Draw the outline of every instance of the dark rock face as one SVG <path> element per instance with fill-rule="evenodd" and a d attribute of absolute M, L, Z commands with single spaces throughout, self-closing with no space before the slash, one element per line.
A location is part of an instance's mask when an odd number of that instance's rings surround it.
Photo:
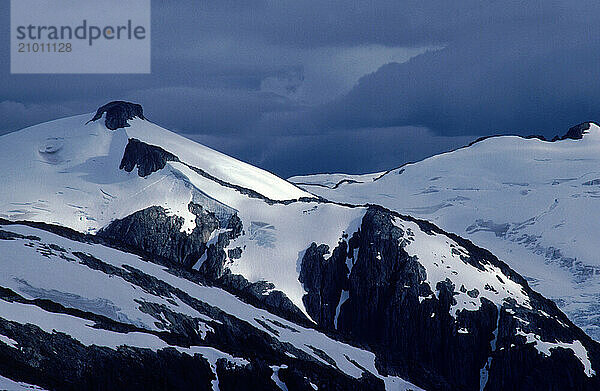
<path fill-rule="evenodd" d="M 349 278 L 349 299 L 341 306 L 337 329 L 357 340 L 366 342 L 373 346 L 382 346 L 379 353 L 380 365 L 390 373 L 409 375 L 434 389 L 479 389 L 479 371 L 491 351 L 489 343 L 496 327 L 497 310 L 495 306 L 487 303 L 482 304 L 480 317 L 460 312 L 458 323 L 472 331 L 467 335 L 456 333 L 459 327 L 449 313 L 453 300 L 454 284 L 448 280 L 432 287 L 427 284 L 425 270 L 418 260 L 410 257 L 399 245 L 404 232 L 392 224 L 390 215 L 381 210 L 371 209 L 365 215 L 361 229 L 352 245 L 359 248 L 358 257 Z M 434 289 L 438 291 L 438 297 L 420 302 L 418 297 L 429 297 Z"/>
<path fill-rule="evenodd" d="M 577 140 L 582 139 L 585 134 L 590 128 L 592 124 L 598 125 L 594 122 L 584 122 L 570 128 L 564 135 L 559 137 L 558 135 L 554 137 L 551 141 L 553 142 L 562 140 L 571 139 Z"/>
<path fill-rule="evenodd" d="M 212 233 L 221 227 L 217 218 L 212 212 L 205 211 L 199 204 L 190 203 L 189 210 L 196 215 L 196 228 L 190 233 L 180 232 L 184 220 L 180 217 L 167 215 L 162 207 L 155 206 L 134 213 L 122 219 L 114 221 L 98 233 L 96 238 L 101 239 L 103 243 L 114 247 L 140 250 L 145 254 L 160 258 L 168 265 L 189 272 L 199 259 L 204 259 L 197 273 L 202 282 L 218 286 L 238 296 L 247 302 L 305 326 L 310 324 L 307 318 L 291 301 L 286 295 L 279 291 L 273 290 L 274 286 L 263 281 L 249 283 L 243 276 L 231 274 L 225 267 L 227 257 L 225 249 L 233 239 L 237 238 L 242 232 L 242 223 L 237 215 L 231 216 L 225 226 L 226 231 L 218 234 L 214 243 L 208 243 Z M 233 249 L 233 255 L 240 256 L 243 249 Z"/>
<path fill-rule="evenodd" d="M 279 371 L 279 377 L 286 385 L 289 391 L 313 391 L 316 389 L 311 385 L 311 381 L 316 386 L 318 390 L 361 390 L 382 389 L 381 381 L 368 372 L 364 372 L 362 376 L 356 380 L 342 379 L 336 378 L 325 372 L 320 375 L 317 380 L 313 380 L 309 381 L 306 376 L 303 375 L 301 366 L 292 366 L 287 368 L 281 368 Z"/>
<path fill-rule="evenodd" d="M 38 241 L 40 240 L 40 238 L 35 236 L 26 236 L 18 234 L 12 232 L 8 232 L 3 230 L 0 230 L 0 240 L 14 240 L 19 238 L 22 239 L 26 239 Z"/>
<path fill-rule="evenodd" d="M 219 279 L 213 282 L 216 285 L 239 297 L 244 301 L 256 307 L 261 308 L 278 315 L 295 323 L 308 327 L 314 326 L 298 308 L 292 302 L 283 292 L 276 290 L 272 290 L 276 287 L 272 283 L 261 281 L 251 283 L 242 276 L 226 271 Z"/>
<path fill-rule="evenodd" d="M 339 246 L 335 249 L 331 257 L 325 259 L 324 255 L 328 253 L 329 249 L 327 245 L 323 245 L 317 246 L 314 242 L 306 251 L 302 260 L 301 269 L 299 280 L 309 293 L 303 297 L 303 302 L 310 316 L 314 320 L 320 325 L 330 329 L 334 328 L 334 320 L 337 304 L 339 303 L 342 290 L 347 288 L 347 275 L 349 271 L 346 265 L 346 259 L 348 255 L 346 242 L 341 242 Z"/>
<path fill-rule="evenodd" d="M 22 349 L 0 348 L 0 370 L 4 376 L 39 385 L 52 390 L 107 390 L 111 389 L 176 390 L 187 390 L 191 389 L 212 390 L 211 381 L 214 377 L 208 362 L 201 357 L 185 355 L 172 348 L 165 349 L 154 352 L 148 349 L 141 349 L 133 347 L 121 347 L 116 350 L 95 346 L 85 346 L 62 333 L 49 334 L 34 325 L 24 325 L 0 319 L 0 330 L 17 338 Z"/>
<path fill-rule="evenodd" d="M 567 132 L 566 134 L 561 137 L 560 136 L 560 140 L 570 139 L 579 140 L 577 139 L 582 139 L 586 131 L 590 129 L 591 123 L 589 122 L 586 122 L 579 124 L 570 128 Z"/>
<path fill-rule="evenodd" d="M 227 227 L 228 231 L 219 233 L 215 244 L 211 244 L 207 249 L 206 258 L 199 268 L 200 272 L 210 280 L 215 280 L 221 277 L 224 273 L 224 266 L 226 258 L 226 254 L 224 248 L 228 246 L 230 242 L 241 234 L 242 228 L 241 220 L 236 216 L 229 221 Z"/>
<path fill-rule="evenodd" d="M 600 347 L 568 320 L 553 303 L 530 289 L 525 280 L 489 253 L 454 235 L 446 234 L 469 252 L 463 261 L 481 270 L 488 262 L 501 269 L 506 277 L 520 284 L 530 297 L 532 309 L 520 307 L 512 300 L 505 300 L 500 307 L 483 297 L 475 289 L 470 291 L 448 279 L 438 282 L 435 287 L 428 285 L 426 271 L 417 258 L 409 256 L 403 244 L 412 235 L 392 223 L 393 213 L 378 207 L 371 207 L 364 217 L 359 231 L 349 240 L 340 244 L 328 259 L 324 259 L 325 247 L 314 244 L 305 252 L 300 279 L 308 293 L 303 297 L 310 315 L 323 327 L 333 331 L 331 316 L 338 304 L 341 290 L 348 290 L 348 298 L 340 307 L 336 331 L 353 341 L 368 345 L 377 355 L 379 369 L 390 374 L 402 376 L 429 390 L 479 390 L 484 376 L 482 368 L 489 366 L 485 390 L 522 390 L 526 389 L 579 390 L 600 389 L 600 378 L 586 376 L 581 363 L 569 349 L 554 349 L 549 357 L 542 355 L 518 333 L 533 333 L 544 341 L 582 341 L 594 367 L 600 367 Z M 459 310 L 453 318 L 450 310 L 458 290 L 482 302 L 477 311 Z M 445 234 L 430 223 L 416 221 L 425 233 Z M 342 258 L 357 252 L 348 279 Z"/>
<path fill-rule="evenodd" d="M 139 248 L 145 252 L 165 258 L 173 263 L 187 269 L 191 268 L 207 249 L 206 245 L 212 232 L 219 227 L 217 218 L 211 212 L 204 212 L 201 206 L 190 203 L 189 210 L 196 215 L 196 226 L 190 234 L 181 231 L 184 221 L 180 216 L 169 216 L 162 207 L 155 206 L 137 212 L 122 219 L 114 221 L 99 232 L 98 236 Z"/>
<path fill-rule="evenodd" d="M 136 118 L 145 119 L 142 106 L 134 103 L 122 101 L 112 101 L 101 107 L 97 111 L 95 115 L 88 123 L 96 121 L 101 118 L 104 113 L 106 113 L 105 125 L 109 130 L 114 130 L 131 126 L 127 121 Z"/>
<path fill-rule="evenodd" d="M 128 172 L 131 172 L 137 165 L 138 171 L 138 175 L 141 177 L 145 177 L 164 168 L 167 161 L 179 161 L 178 157 L 157 146 L 147 144 L 131 137 L 126 147 L 120 164 L 119 169 L 123 169 Z"/>
<path fill-rule="evenodd" d="M 573 360 L 573 352 L 567 349 L 559 348 L 552 349 L 550 357 L 544 356 L 537 351 L 533 344 L 529 343 L 523 335 L 516 335 L 514 331 L 518 329 L 527 332 L 535 332 L 542 335 L 542 340 L 552 342 L 556 340 L 569 341 L 580 337 L 564 327 L 557 327 L 549 318 L 537 317 L 529 311 L 512 307 L 511 311 L 515 312 L 518 317 L 531 322 L 527 325 L 517 322 L 515 317 L 504 309 L 500 312 L 498 337 L 496 343 L 497 348 L 492 358 L 487 391 L 539 389 L 540 390 L 595 390 L 600 389 L 598 376 L 590 377 L 580 375 L 584 368 L 579 360 Z M 585 346 L 592 362 L 598 358 L 598 348 Z"/>
<path fill-rule="evenodd" d="M 246 367 L 241 367 L 230 365 L 230 363 L 223 359 L 217 360 L 217 373 L 219 377 L 219 390 L 223 391 L 250 390 L 262 390 L 277 391 L 281 389 L 273 382 L 268 381 L 273 371 L 264 361 L 258 360 L 251 363 Z"/>

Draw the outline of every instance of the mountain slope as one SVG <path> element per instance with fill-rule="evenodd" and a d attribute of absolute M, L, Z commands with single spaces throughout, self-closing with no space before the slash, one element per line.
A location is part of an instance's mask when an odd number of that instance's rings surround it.
<path fill-rule="evenodd" d="M 410 386 L 403 378 L 427 390 L 490 390 L 558 387 L 567 390 L 594 390 L 600 387 L 600 346 L 579 329 L 553 303 L 531 290 L 527 281 L 486 250 L 430 224 L 380 207 L 334 203 L 306 192 L 281 179 L 186 140 L 145 120 L 141 106 L 125 102 L 113 102 L 100 108 L 89 124 L 83 116 L 43 124 L 0 138 L 0 154 L 5 165 L 0 180 L 5 187 L 0 196 L 0 259 L 6 270 L 0 281 L 0 325 L 5 323 L 5 364 L 0 373 L 9 379 L 55 389 L 70 389 L 65 380 L 75 373 L 74 389 L 89 381 L 99 387 L 112 387 L 168 387 L 154 378 L 162 371 L 169 388 L 188 389 L 189 373 L 197 367 L 204 387 L 220 387 L 263 388 L 317 389 L 403 389 Z M 54 335 L 53 329 L 72 335 L 77 341 Z M 81 368 L 100 369 L 97 376 Z M 27 350 L 18 354 L 14 347 L 24 345 Z M 152 375 L 141 382 L 147 370 Z"/>
<path fill-rule="evenodd" d="M 242 302 L 221 289 L 198 284 L 185 275 L 146 261 L 137 256 L 96 244 L 68 239 L 37 228 L 11 224 L 0 227 L 0 243 L 3 272 L 0 283 L 0 371 L 12 379 L 52 389 L 130 389 L 137 385 L 149 389 L 225 389 L 223 385 L 254 381 L 266 389 L 278 390 L 276 385 L 285 374 L 285 383 L 310 389 L 309 382 L 319 389 L 357 387 L 364 389 L 384 389 L 384 382 L 399 389 L 413 386 L 397 378 L 380 376 L 375 368 L 374 354 L 336 341 L 314 330 L 304 328 Z"/>
<path fill-rule="evenodd" d="M 340 174 L 297 177 L 290 179 L 307 190 L 332 200 L 353 203 L 376 203 L 398 211 L 430 220 L 447 230 L 468 238 L 491 251 L 525 276 L 533 287 L 555 301 L 581 327 L 596 338 L 600 338 L 600 317 L 597 305 L 600 295 L 600 248 L 596 233 L 600 231 L 599 199 L 600 194 L 600 128 L 594 124 L 584 124 L 579 139 L 567 138 L 553 142 L 509 136 L 489 138 L 462 149 L 439 155 L 383 173 L 346 177 Z"/>

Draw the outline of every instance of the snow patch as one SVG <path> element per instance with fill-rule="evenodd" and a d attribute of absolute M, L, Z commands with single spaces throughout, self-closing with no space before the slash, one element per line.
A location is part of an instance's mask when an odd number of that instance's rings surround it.
<path fill-rule="evenodd" d="M 569 349 L 571 350 L 584 367 L 585 374 L 589 377 L 595 376 L 596 372 L 592 368 L 587 351 L 583 345 L 578 339 L 570 343 L 562 342 L 550 342 L 542 341 L 540 336 L 533 333 L 527 333 L 518 328 L 516 334 L 526 337 L 527 343 L 533 343 L 537 351 L 545 356 L 550 356 L 552 349 L 560 348 Z"/>
<path fill-rule="evenodd" d="M 594 338 L 600 341 L 600 319 L 596 308 L 600 297 L 600 244 L 595 235 L 600 231 L 600 190 L 592 185 L 600 176 L 600 131 L 596 125 L 591 125 L 589 132 L 580 140 L 568 140 L 549 142 L 512 136 L 492 137 L 468 147 L 441 154 L 402 167 L 402 176 L 397 169 L 371 179 L 333 189 L 333 185 L 347 176 L 335 174 L 322 174 L 291 178 L 296 183 L 314 183 L 322 186 L 301 186 L 329 200 L 357 204 L 379 204 L 389 209 L 427 219 L 446 231 L 456 233 L 489 250 L 523 276 L 536 276 L 530 285 L 545 296 L 554 299 L 570 319 Z M 483 226 L 476 225 L 470 230 L 465 229 L 476 221 L 484 222 Z M 429 191 L 435 178 L 436 192 Z"/>
<path fill-rule="evenodd" d="M 29 391 L 33 390 L 42 391 L 46 390 L 41 387 L 21 382 L 14 381 L 6 377 L 0 376 L 0 389 L 10 391 Z"/>
<path fill-rule="evenodd" d="M 276 385 L 282 390 L 284 391 L 288 391 L 288 389 L 286 385 L 279 377 L 279 370 L 283 368 L 287 368 L 287 365 L 284 365 L 280 366 L 272 366 L 270 367 L 273 371 L 271 378 Z"/>
<path fill-rule="evenodd" d="M 0 335 L 0 342 L 1 342 L 13 348 L 18 349 L 18 343 L 12 339 L 8 337 L 1 334 Z"/>
<path fill-rule="evenodd" d="M 278 328 L 279 336 L 274 337 L 283 343 L 288 343 L 314 358 L 355 378 L 361 378 L 363 370 L 352 363 L 350 359 L 374 375 L 385 380 L 376 369 L 374 353 L 335 340 L 316 330 L 300 326 L 243 302 L 233 295 L 219 288 L 201 285 L 172 274 L 166 267 L 143 260 L 138 256 L 100 245 L 72 241 L 42 230 L 20 225 L 11 225 L 9 230 L 24 235 L 34 235 L 39 237 L 41 243 L 54 243 L 68 250 L 71 258 L 73 251 L 90 254 L 108 264 L 118 268 L 131 267 L 139 270 L 189 294 L 257 328 L 263 329 L 257 319 L 265 319 L 271 323 L 285 325 Z M 3 272 L 0 276 L 0 285 L 18 289 L 18 284 L 10 276 L 17 275 L 35 282 L 36 286 L 68 288 L 89 297 L 89 293 L 83 294 L 83 286 L 92 288 L 96 284 L 111 284 L 109 289 L 99 289 L 106 297 L 122 308 L 132 297 L 125 296 L 121 299 L 109 295 L 118 296 L 126 288 L 139 295 L 141 291 L 119 277 L 109 276 L 99 271 L 73 278 L 77 270 L 91 270 L 82 264 L 57 257 L 52 261 L 34 249 L 23 245 L 28 240 L 0 241 L 2 248 Z M 23 324 L 36 318 L 36 323 L 45 331 L 51 333 L 55 330 L 69 335 L 87 346 L 92 344 L 114 348 L 124 345 L 151 349 L 155 351 L 170 346 L 156 336 L 141 332 L 135 332 L 124 334 L 91 327 L 94 322 L 64 314 L 50 313 L 32 305 L 0 301 L 0 317 Z M 150 295 L 144 300 L 170 304 L 170 310 L 208 321 L 207 317 L 187 306 L 176 297 L 168 297 L 174 304 L 158 296 Z M 242 365 L 247 365 L 245 360 L 235 358 L 211 348 L 194 346 L 189 348 L 176 347 L 179 351 L 192 355 L 199 352 L 214 363 L 219 356 Z M 127 315 L 133 318 L 144 316 L 135 305 Z M 44 265 L 54 268 L 62 268 L 60 272 L 40 272 L 39 267 Z M 3 250 L 15 247 L 22 256 L 14 257 Z M 317 351 L 322 351 L 332 359 L 333 364 L 323 360 Z M 364 211 L 352 209 L 360 217 Z M 49 277 L 49 285 L 43 285 L 44 279 Z M 20 248 L 29 248 L 32 252 L 26 253 Z M 26 271 L 18 272 L 21 265 Z M 25 263 L 28 258 L 32 264 Z M 34 276 L 41 276 L 37 281 Z"/>
<path fill-rule="evenodd" d="M 337 324 L 340 311 L 342 305 L 349 297 L 349 291 L 345 290 L 342 290 L 339 302 L 337 307 L 336 308 L 336 313 L 334 319 L 334 326 L 336 330 L 338 328 Z"/>

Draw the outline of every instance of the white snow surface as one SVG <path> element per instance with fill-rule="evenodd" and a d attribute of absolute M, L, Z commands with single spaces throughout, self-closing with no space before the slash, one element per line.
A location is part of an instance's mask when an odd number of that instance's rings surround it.
<path fill-rule="evenodd" d="M 12 339 L 3 335 L 0 335 L 0 342 L 1 342 L 13 348 L 17 349 L 18 347 L 18 343 Z"/>
<path fill-rule="evenodd" d="M 144 120 L 130 120 L 131 127 L 110 131 L 100 121 L 87 124 L 90 114 L 53 121 L 0 137 L 0 163 L 4 168 L 0 173 L 0 217 L 5 219 L 39 221 L 68 227 L 84 233 L 94 233 L 114 220 L 151 206 L 163 206 L 169 214 L 184 218 L 183 231 L 192 231 L 195 226 L 195 216 L 188 211 L 188 203 L 198 197 L 204 197 L 236 212 L 243 222 L 244 234 L 230 244 L 230 248 L 242 247 L 241 259 L 227 260 L 227 267 L 251 281 L 269 280 L 303 311 L 302 296 L 306 293 L 297 278 L 304 251 L 314 242 L 327 244 L 332 251 L 346 232 L 350 235 L 357 230 L 366 209 L 314 202 L 295 202 L 287 205 L 269 203 L 201 175 L 188 167 L 195 166 L 221 181 L 253 190 L 272 200 L 292 200 L 313 196 L 292 184 L 273 175 L 202 146 Z M 73 252 L 90 254 L 118 268 L 128 264 L 267 332 L 271 332 L 260 323 L 269 320 L 279 332 L 278 339 L 291 344 L 324 364 L 331 366 L 314 351 L 324 351 L 333 359 L 337 368 L 353 377 L 360 377 L 364 371 L 352 361 L 394 386 L 388 389 L 405 389 L 398 384 L 410 384 L 398 379 L 393 381 L 378 374 L 373 353 L 338 342 L 312 329 L 306 329 L 244 303 L 232 295 L 220 289 L 200 285 L 168 273 L 164 267 L 143 261 L 139 257 L 103 246 L 79 243 L 42 230 L 12 224 L 1 229 L 21 234 L 39 236 L 41 240 L 20 239 L 0 241 L 1 286 L 11 289 L 28 299 L 46 298 L 67 307 L 92 312 L 148 330 L 159 330 L 158 322 L 169 322 L 164 315 L 158 314 L 156 318 L 140 310 L 140 302 L 151 302 L 198 320 L 198 329 L 203 338 L 214 330 L 208 324 L 213 321 L 184 303 L 179 298 L 157 296 L 116 276 L 92 269 L 79 262 Z M 126 345 L 156 350 L 169 346 L 157 336 L 144 332 L 118 333 L 90 327 L 93 322 L 68 315 L 48 312 L 36 306 L 14 302 L 0 301 L 0 317 L 20 323 L 35 323 L 48 332 L 63 332 L 87 345 L 98 345 L 113 348 Z M 181 162 L 168 162 L 166 167 L 144 178 L 139 177 L 136 169 L 130 173 L 118 169 L 129 138 L 135 138 L 175 154 Z M 242 366 L 244 360 L 205 346 L 177 349 L 188 354 L 203 354 L 213 368 L 217 359 L 223 357 Z M 2 342 L 18 348 L 18 343 L 3 335 Z M 65 251 L 50 248 L 50 244 L 62 247 Z M 218 390 L 218 379 L 213 382 L 213 388 Z"/>
<path fill-rule="evenodd" d="M 105 128 L 104 119 L 86 124 L 93 114 L 85 114 L 40 124 L 0 137 L 0 165 L 4 168 L 0 173 L 0 217 L 15 220 L 29 220 L 60 224 L 80 231 L 93 233 L 113 220 L 153 205 L 163 206 L 172 213 L 185 219 L 184 229 L 191 230 L 194 226 L 194 216 L 188 210 L 187 205 L 192 199 L 192 192 L 168 167 L 145 178 L 138 177 L 136 168 L 130 174 L 118 168 L 129 138 L 135 138 L 152 145 L 156 145 L 174 154 L 181 160 L 225 182 L 253 190 L 272 200 L 289 200 L 312 195 L 270 173 L 220 153 L 160 127 L 146 120 L 136 119 L 128 121 L 131 126 L 113 131 Z"/>
<path fill-rule="evenodd" d="M 170 168 L 179 172 L 178 176 L 184 176 L 194 188 L 201 189 L 204 194 L 236 210 L 238 217 L 243 221 L 244 233 L 230 243 L 228 249 L 242 248 L 242 254 L 240 259 L 227 259 L 226 265 L 233 273 L 242 275 L 251 282 L 262 281 L 272 282 L 278 290 L 283 291 L 299 309 L 305 311 L 302 296 L 306 293 L 298 279 L 303 253 L 313 242 L 328 245 L 331 251 L 335 248 L 346 233 L 350 236 L 357 230 L 367 209 L 341 206 L 335 204 L 314 202 L 296 202 L 288 204 L 269 204 L 260 199 L 248 197 L 231 188 L 225 187 L 196 173 L 181 163 L 171 163 Z"/>
<path fill-rule="evenodd" d="M 376 203 L 405 214 L 431 221 L 443 229 L 469 239 L 478 245 L 487 249 L 529 280 L 531 286 L 545 296 L 554 300 L 569 317 L 595 339 L 600 341 L 600 314 L 597 309 L 600 298 L 600 241 L 596 239 L 600 228 L 600 128 L 593 124 L 581 140 L 570 139 L 554 142 L 550 142 L 513 136 L 493 137 L 464 148 L 442 154 L 392 170 L 385 174 L 374 174 L 346 177 L 364 183 L 343 183 L 334 190 L 332 185 L 345 178 L 342 174 L 294 177 L 289 179 L 306 190 L 331 200 L 355 204 Z"/>
<path fill-rule="evenodd" d="M 284 382 L 280 380 L 279 375 L 279 369 L 286 368 L 287 368 L 287 365 L 283 365 L 281 366 L 271 366 L 272 371 L 273 369 L 273 374 L 271 377 L 272 381 L 283 391 L 288 391 L 288 389 Z"/>
<path fill-rule="evenodd" d="M 498 267 L 488 264 L 483 265 L 485 270 L 481 270 L 462 260 L 461 256 L 468 256 L 468 252 L 454 241 L 445 235 L 435 234 L 429 234 L 422 231 L 416 223 L 395 218 L 394 224 L 406 232 L 410 232 L 405 249 L 409 256 L 416 256 L 420 264 L 425 268 L 427 277 L 426 281 L 433 291 L 438 283 L 449 279 L 455 284 L 457 292 L 455 296 L 456 304 L 451 307 L 451 314 L 456 317 L 457 312 L 462 310 L 475 311 L 481 307 L 481 297 L 486 298 L 501 307 L 506 299 L 510 298 L 515 299 L 519 305 L 531 309 L 528 296 L 521 285 L 507 278 Z M 466 293 L 476 288 L 479 293 L 477 299 L 472 298 Z M 464 292 L 460 288 L 465 287 Z"/>

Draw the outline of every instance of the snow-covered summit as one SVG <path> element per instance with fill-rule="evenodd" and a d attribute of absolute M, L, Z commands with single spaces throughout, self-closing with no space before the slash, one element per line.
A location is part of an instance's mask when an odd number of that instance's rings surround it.
<path fill-rule="evenodd" d="M 12 220 L 29 220 L 60 224 L 84 232 L 95 232 L 114 219 L 123 217 L 151 205 L 160 205 L 189 220 L 193 218 L 186 207 L 193 196 L 182 181 L 175 180 L 179 171 L 171 166 L 145 178 L 119 169 L 129 139 L 136 139 L 151 145 L 159 146 L 188 164 L 225 183 L 251 190 L 271 200 L 292 200 L 312 195 L 270 173 L 220 153 L 160 127 L 136 115 L 131 116 L 128 127 L 108 128 L 104 121 L 88 122 L 93 114 L 85 114 L 44 123 L 0 137 L 0 184 L 0 217 Z M 101 108 L 95 117 L 110 115 L 112 109 Z M 108 125 L 115 125 L 114 117 L 107 118 Z"/>

